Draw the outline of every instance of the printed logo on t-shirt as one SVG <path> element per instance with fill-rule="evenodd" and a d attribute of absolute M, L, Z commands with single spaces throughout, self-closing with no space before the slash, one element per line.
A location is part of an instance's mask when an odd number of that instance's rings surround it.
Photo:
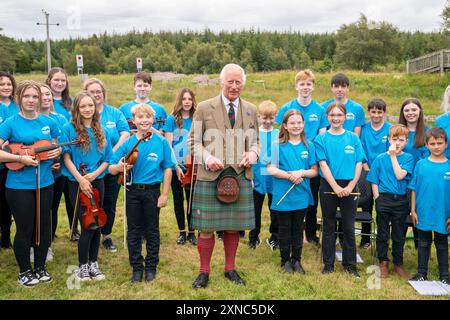
<path fill-rule="evenodd" d="M 112 121 L 108 121 L 106 124 L 106 128 L 111 129 L 111 128 L 115 128 L 116 127 L 116 123 Z"/>
<path fill-rule="evenodd" d="M 386 143 L 388 140 L 388 136 L 383 136 L 381 139 L 382 143 Z"/>
<path fill-rule="evenodd" d="M 149 153 L 147 157 L 147 160 L 152 161 L 157 161 L 158 159 L 158 155 L 155 153 Z"/>
<path fill-rule="evenodd" d="M 355 120 L 355 114 L 353 113 L 347 113 L 346 118 L 346 120 Z"/>
<path fill-rule="evenodd" d="M 315 122 L 319 120 L 318 116 L 315 114 L 311 114 L 309 117 L 309 122 Z"/>
<path fill-rule="evenodd" d="M 450 172 L 446 172 L 444 176 L 444 180 L 450 180 Z"/>
<path fill-rule="evenodd" d="M 354 154 L 355 152 L 355 150 L 353 146 L 348 145 L 348 146 L 345 147 L 344 152 L 347 154 Z"/>
<path fill-rule="evenodd" d="M 50 134 L 50 127 L 48 126 L 43 126 L 41 130 L 42 134 L 46 135 Z"/>
<path fill-rule="evenodd" d="M 301 152 L 301 158 L 304 159 L 308 159 L 309 157 L 309 153 L 308 151 L 305 151 Z"/>

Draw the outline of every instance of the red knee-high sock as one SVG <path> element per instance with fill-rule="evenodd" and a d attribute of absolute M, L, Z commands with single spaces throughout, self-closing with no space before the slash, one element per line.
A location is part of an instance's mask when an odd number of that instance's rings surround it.
<path fill-rule="evenodd" d="M 204 238 L 200 237 L 198 238 L 197 247 L 199 253 L 200 259 L 200 273 L 209 273 L 210 271 L 210 266 L 211 258 L 213 251 L 215 243 L 215 239 L 214 234 L 212 237 L 208 238 Z"/>
<path fill-rule="evenodd" d="M 225 272 L 232 271 L 230 270 L 235 270 L 235 259 L 240 237 L 238 232 L 233 233 L 225 232 L 224 231 L 223 241 L 224 245 L 225 257 Z"/>

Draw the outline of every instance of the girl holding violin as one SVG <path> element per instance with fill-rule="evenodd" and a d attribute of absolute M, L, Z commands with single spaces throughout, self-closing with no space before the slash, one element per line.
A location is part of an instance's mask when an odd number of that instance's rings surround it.
<path fill-rule="evenodd" d="M 58 210 L 64 187 L 66 182 L 66 178 L 62 175 L 61 170 L 61 160 L 57 159 L 53 159 L 55 160 L 51 167 L 55 181 L 54 185 L 53 194 L 53 198 L 51 210 L 51 219 L 52 239 L 53 242 L 56 236 L 56 232 L 58 221 Z M 58 126 L 59 134 L 61 135 L 63 126 L 68 122 L 65 117 L 55 112 L 53 104 L 53 97 L 52 92 L 49 86 L 45 84 L 40 84 L 41 96 L 41 102 L 40 113 L 47 116 L 51 118 L 56 122 Z M 53 253 L 50 246 L 48 252 L 47 261 L 51 261 L 53 258 Z"/>
<path fill-rule="evenodd" d="M 63 127 L 62 141 L 82 140 L 80 144 L 63 147 L 63 174 L 67 176 L 70 196 L 76 214 L 82 223 L 81 233 L 78 243 L 78 250 L 79 268 L 76 272 L 76 276 L 82 281 L 97 280 L 102 280 L 106 277 L 100 270 L 97 262 L 101 231 L 100 227 L 94 229 L 88 228 L 83 224 L 83 214 L 89 212 L 89 206 L 81 206 L 82 193 L 89 199 L 93 199 L 95 206 L 101 208 L 103 203 L 104 187 L 103 178 L 112 155 L 112 151 L 108 134 L 103 129 L 100 122 L 100 116 L 95 103 L 95 98 L 84 90 L 75 96 L 73 106 L 71 122 Z"/>
<path fill-rule="evenodd" d="M 196 107 L 196 102 L 194 93 L 189 88 L 184 88 L 178 93 L 173 111 L 167 118 L 164 128 L 164 136 L 172 147 L 177 161 L 176 171 L 176 175 L 172 175 L 171 185 L 173 196 L 175 214 L 177 221 L 179 231 L 179 235 L 177 239 L 177 244 L 184 245 L 187 239 L 192 245 L 196 245 L 197 241 L 194 230 L 191 226 L 191 218 L 190 195 L 192 191 L 190 187 L 193 184 L 189 181 L 192 177 L 192 172 L 186 175 L 187 167 L 190 166 L 192 171 L 192 161 L 186 164 L 186 158 L 190 159 L 189 150 L 186 144 L 193 117 Z M 186 237 L 184 201 L 183 188 L 184 187 L 187 204 L 187 216 L 189 233 Z"/>
<path fill-rule="evenodd" d="M 59 135 L 58 127 L 54 120 L 44 115 L 38 114 L 41 100 L 41 93 L 39 85 L 33 81 L 23 81 L 17 88 L 16 97 L 21 111 L 7 120 L 0 126 L 0 145 L 9 140 L 9 146 L 0 151 L 0 161 L 15 166 L 23 169 L 16 171 L 10 167 L 6 182 L 6 196 L 16 224 L 16 233 L 13 246 L 16 259 L 20 269 L 18 283 L 26 287 L 34 287 L 40 282 L 51 282 L 52 278 L 45 268 L 47 252 L 51 242 L 50 212 L 53 194 L 54 179 L 51 168 L 54 159 L 61 155 L 61 148 L 56 148 L 48 152 L 46 160 L 39 161 L 39 155 L 19 154 L 8 153 L 4 150 L 12 150 L 18 143 L 31 148 L 39 142 L 45 140 L 50 144 L 55 141 Z M 30 246 L 32 242 L 34 247 L 34 272 L 32 268 L 30 258 Z M 19 145 L 18 150 L 22 150 Z"/>
<path fill-rule="evenodd" d="M 170 146 L 165 138 L 152 132 L 152 127 L 155 111 L 148 105 L 143 103 L 132 107 L 132 120 L 138 129 L 137 133 L 124 142 L 114 154 L 113 163 L 109 168 L 109 172 L 114 175 L 128 171 L 124 174 L 126 183 L 126 213 L 128 229 L 127 236 L 129 259 L 133 271 L 131 281 L 133 283 L 141 282 L 145 271 L 145 281 L 150 282 L 154 280 L 159 260 L 160 234 L 159 229 L 159 217 L 160 209 L 166 205 L 172 176 L 172 168 L 176 163 Z M 145 238 L 147 254 L 144 266 L 144 259 L 141 252 L 143 236 Z M 159 189 L 162 183 L 162 191 Z"/>
<path fill-rule="evenodd" d="M 9 73 L 4 71 L 0 71 L 0 125 L 9 118 L 19 112 L 19 108 L 15 101 L 14 94 L 16 87 L 16 82 L 14 77 Z M 5 183 L 8 170 L 0 163 L 0 213 L 1 247 L 7 249 L 11 248 L 10 232 L 12 221 L 11 211 L 7 203 L 5 195 Z"/>

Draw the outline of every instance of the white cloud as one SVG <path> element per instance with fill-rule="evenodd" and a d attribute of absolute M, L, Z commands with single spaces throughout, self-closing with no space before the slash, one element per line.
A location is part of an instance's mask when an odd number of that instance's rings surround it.
<path fill-rule="evenodd" d="M 83 37 L 105 31 L 123 33 L 133 29 L 140 30 L 201 30 L 207 27 L 214 31 L 225 30 L 237 30 L 252 28 L 283 31 L 288 30 L 307 32 L 334 32 L 343 24 L 355 22 L 363 12 L 370 20 L 382 20 L 392 23 L 401 30 L 438 31 L 440 26 L 440 14 L 445 4 L 444 0 L 412 0 L 408 1 L 394 0 L 378 0 L 377 2 L 364 0 L 343 0 L 337 1 L 313 0 L 258 0 L 249 1 L 235 0 L 222 1 L 204 0 L 191 1 L 171 0 L 143 0 L 121 1 L 90 0 L 60 1 L 42 0 L 38 3 L 30 0 L 2 0 L 2 9 L 0 13 L 0 27 L 4 28 L 3 34 L 19 38 L 33 38 L 41 39 L 45 38 L 45 27 L 36 25 L 36 22 L 44 22 L 44 16 L 40 9 L 45 8 L 50 14 L 50 23 L 60 22 L 60 26 L 51 26 L 51 34 L 53 38 Z"/>

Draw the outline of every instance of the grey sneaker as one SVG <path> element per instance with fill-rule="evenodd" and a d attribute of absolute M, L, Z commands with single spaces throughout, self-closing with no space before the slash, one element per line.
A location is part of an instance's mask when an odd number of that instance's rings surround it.
<path fill-rule="evenodd" d="M 89 271 L 89 264 L 82 264 L 75 272 L 76 277 L 81 281 L 90 281 L 91 279 Z"/>
<path fill-rule="evenodd" d="M 52 278 L 50 274 L 46 271 L 45 267 L 43 268 L 37 268 L 34 272 L 35 276 L 38 280 L 39 282 L 48 283 L 52 282 L 53 279 Z"/>
<path fill-rule="evenodd" d="M 103 280 L 105 279 L 105 275 L 100 271 L 98 264 L 98 262 L 90 262 L 89 265 L 89 273 L 90 277 L 94 280 Z"/>
<path fill-rule="evenodd" d="M 112 239 L 111 238 L 107 238 L 103 240 L 102 244 L 105 249 L 110 252 L 117 252 L 117 248 L 113 243 Z"/>
<path fill-rule="evenodd" d="M 27 288 L 32 288 L 36 286 L 39 282 L 32 270 L 27 270 L 27 271 L 20 273 L 19 274 L 18 279 L 18 283 L 22 285 Z"/>

